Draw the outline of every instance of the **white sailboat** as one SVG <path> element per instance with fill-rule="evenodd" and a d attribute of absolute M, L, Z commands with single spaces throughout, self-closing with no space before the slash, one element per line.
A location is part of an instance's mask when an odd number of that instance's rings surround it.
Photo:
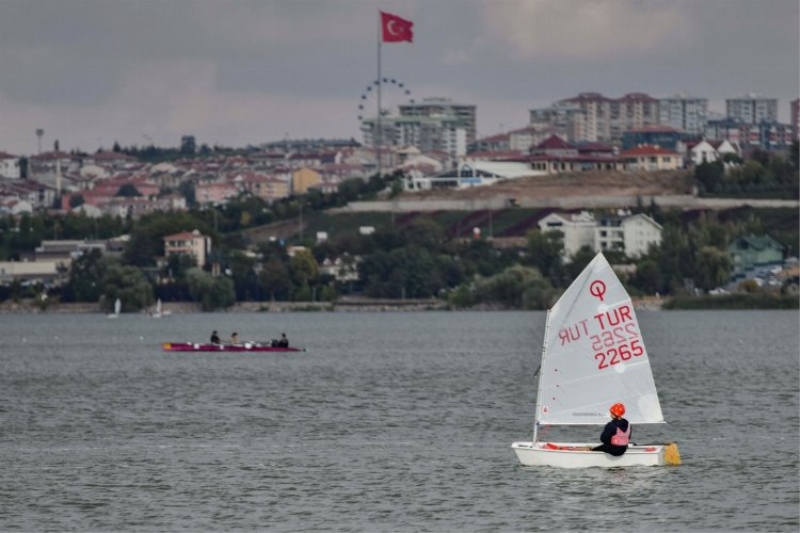
<path fill-rule="evenodd" d="M 524 466 L 549 466 L 571 468 L 599 467 L 648 466 L 680 464 L 680 457 L 676 443 L 631 445 L 623 456 L 616 456 L 588 450 L 600 442 L 549 442 L 537 440 L 539 428 L 548 426 L 605 425 L 609 420 L 608 408 L 619 401 L 626 406 L 625 418 L 636 428 L 637 424 L 664 423 L 663 416 L 650 364 L 631 299 L 602 253 L 598 253 L 552 308 L 548 312 L 539 377 L 533 436 L 531 442 L 514 442 L 511 446 Z"/>
<path fill-rule="evenodd" d="M 170 311 L 162 309 L 162 302 L 160 298 L 157 301 L 155 309 L 150 315 L 154 318 L 160 318 L 164 316 L 168 316 L 171 314 Z"/>
<path fill-rule="evenodd" d="M 108 314 L 107 317 L 110 318 L 118 318 L 121 312 L 122 304 L 121 300 L 118 297 L 115 302 L 114 308 L 114 312 L 112 314 Z"/>

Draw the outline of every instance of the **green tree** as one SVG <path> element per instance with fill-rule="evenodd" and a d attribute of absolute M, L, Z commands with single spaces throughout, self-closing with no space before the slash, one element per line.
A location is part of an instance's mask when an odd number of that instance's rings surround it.
<path fill-rule="evenodd" d="M 544 277 L 548 279 L 555 285 L 559 285 L 563 277 L 563 233 L 559 231 L 552 231 L 542 232 L 538 230 L 534 230 L 528 234 L 527 249 L 529 258 L 528 263 L 538 269 Z"/>
<path fill-rule="evenodd" d="M 188 271 L 186 275 L 189 293 L 193 300 L 200 303 L 203 311 L 212 311 L 229 307 L 235 303 L 235 294 L 233 282 L 228 278 L 223 276 L 215 277 L 208 273 L 198 268 L 193 268 Z"/>
<path fill-rule="evenodd" d="M 318 278 L 319 272 L 317 263 L 310 251 L 306 250 L 299 250 L 290 260 L 290 272 L 293 280 L 297 286 L 312 284 Z"/>
<path fill-rule="evenodd" d="M 103 294 L 104 288 L 102 283 L 109 265 L 109 260 L 105 258 L 99 250 L 94 249 L 73 260 L 70 267 L 69 279 L 64 289 L 63 296 L 64 301 L 73 302 L 98 302 Z"/>
<path fill-rule="evenodd" d="M 716 288 L 726 283 L 730 278 L 730 274 L 732 270 L 732 261 L 728 253 L 711 246 L 703 246 L 697 253 L 694 269 L 696 273 L 694 277 L 695 286 L 705 291 Z"/>
<path fill-rule="evenodd" d="M 571 259 L 570 263 L 566 265 L 566 269 L 569 279 L 576 279 L 584 269 L 594 258 L 596 254 L 590 246 L 585 245 L 578 249 Z"/>
<path fill-rule="evenodd" d="M 263 288 L 269 295 L 271 300 L 287 300 L 292 290 L 292 282 L 287 268 L 285 264 L 277 258 L 272 258 L 264 264 L 262 269 L 259 275 L 259 279 Z"/>
<path fill-rule="evenodd" d="M 633 285 L 646 294 L 654 294 L 663 290 L 663 280 L 659 263 L 652 259 L 645 259 L 637 264 L 636 273 L 632 280 Z"/>
<path fill-rule="evenodd" d="M 111 311 L 117 298 L 121 300 L 123 312 L 134 312 L 149 307 L 154 303 L 153 288 L 140 269 L 132 266 L 126 266 L 118 264 L 110 264 L 105 271 L 102 281 L 104 300 L 103 306 L 107 311 Z"/>

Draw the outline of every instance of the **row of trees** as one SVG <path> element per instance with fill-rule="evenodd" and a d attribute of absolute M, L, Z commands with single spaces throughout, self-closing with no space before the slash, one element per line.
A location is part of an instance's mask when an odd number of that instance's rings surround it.
<path fill-rule="evenodd" d="M 800 198 L 800 190 L 798 186 L 798 172 L 800 172 L 800 157 L 798 141 L 792 144 L 788 158 L 761 150 L 755 150 L 746 162 L 734 156 L 722 161 L 698 165 L 695 170 L 695 177 L 700 193 L 708 196 Z"/>

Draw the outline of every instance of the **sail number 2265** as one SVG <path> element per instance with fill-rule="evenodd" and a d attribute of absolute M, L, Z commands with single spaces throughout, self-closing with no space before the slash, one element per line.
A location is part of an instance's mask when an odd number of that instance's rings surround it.
<path fill-rule="evenodd" d="M 633 323 L 628 323 L 623 326 L 616 327 L 603 331 L 599 334 L 590 336 L 592 343 L 592 349 L 595 353 L 594 357 L 598 362 L 598 369 L 604 369 L 619 363 L 644 354 L 644 349 L 635 324 Z"/>

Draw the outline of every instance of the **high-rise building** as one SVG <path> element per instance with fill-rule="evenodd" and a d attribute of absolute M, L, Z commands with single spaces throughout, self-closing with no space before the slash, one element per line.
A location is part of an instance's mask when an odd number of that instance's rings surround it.
<path fill-rule="evenodd" d="M 618 99 L 608 98 L 599 93 L 588 92 L 581 93 L 577 96 L 559 101 L 556 106 L 569 108 L 574 107 L 578 108 L 583 114 L 583 125 L 578 129 L 583 137 L 574 140 L 579 141 L 602 142 L 619 142 L 624 132 L 630 129 L 658 123 L 659 117 L 659 104 L 658 100 L 644 93 L 629 93 Z"/>
<path fill-rule="evenodd" d="M 402 117 L 419 117 L 442 118 L 450 121 L 457 120 L 464 125 L 467 144 L 475 143 L 476 137 L 476 126 L 477 122 L 475 105 L 458 104 L 454 103 L 448 98 L 437 97 L 425 98 L 420 102 L 399 105 L 399 112 Z"/>
<path fill-rule="evenodd" d="M 753 93 L 738 98 L 726 99 L 726 116 L 740 121 L 745 124 L 757 124 L 763 121 L 773 122 L 777 122 L 778 118 L 778 108 L 777 99 L 761 97 Z"/>
<path fill-rule="evenodd" d="M 466 154 L 469 122 L 464 118 L 451 115 L 435 116 L 387 116 L 381 117 L 381 145 L 386 146 L 413 146 L 424 152 L 431 151 L 441 151 L 447 153 L 454 158 L 460 157 Z M 366 146 L 374 146 L 377 129 L 377 119 L 364 119 L 362 123 L 362 131 L 364 135 L 364 142 Z"/>
<path fill-rule="evenodd" d="M 704 98 L 691 97 L 684 94 L 678 94 L 671 97 L 663 98 L 659 100 L 659 123 L 689 134 L 701 135 L 704 131 L 706 125 L 708 114 L 708 100 Z"/>

